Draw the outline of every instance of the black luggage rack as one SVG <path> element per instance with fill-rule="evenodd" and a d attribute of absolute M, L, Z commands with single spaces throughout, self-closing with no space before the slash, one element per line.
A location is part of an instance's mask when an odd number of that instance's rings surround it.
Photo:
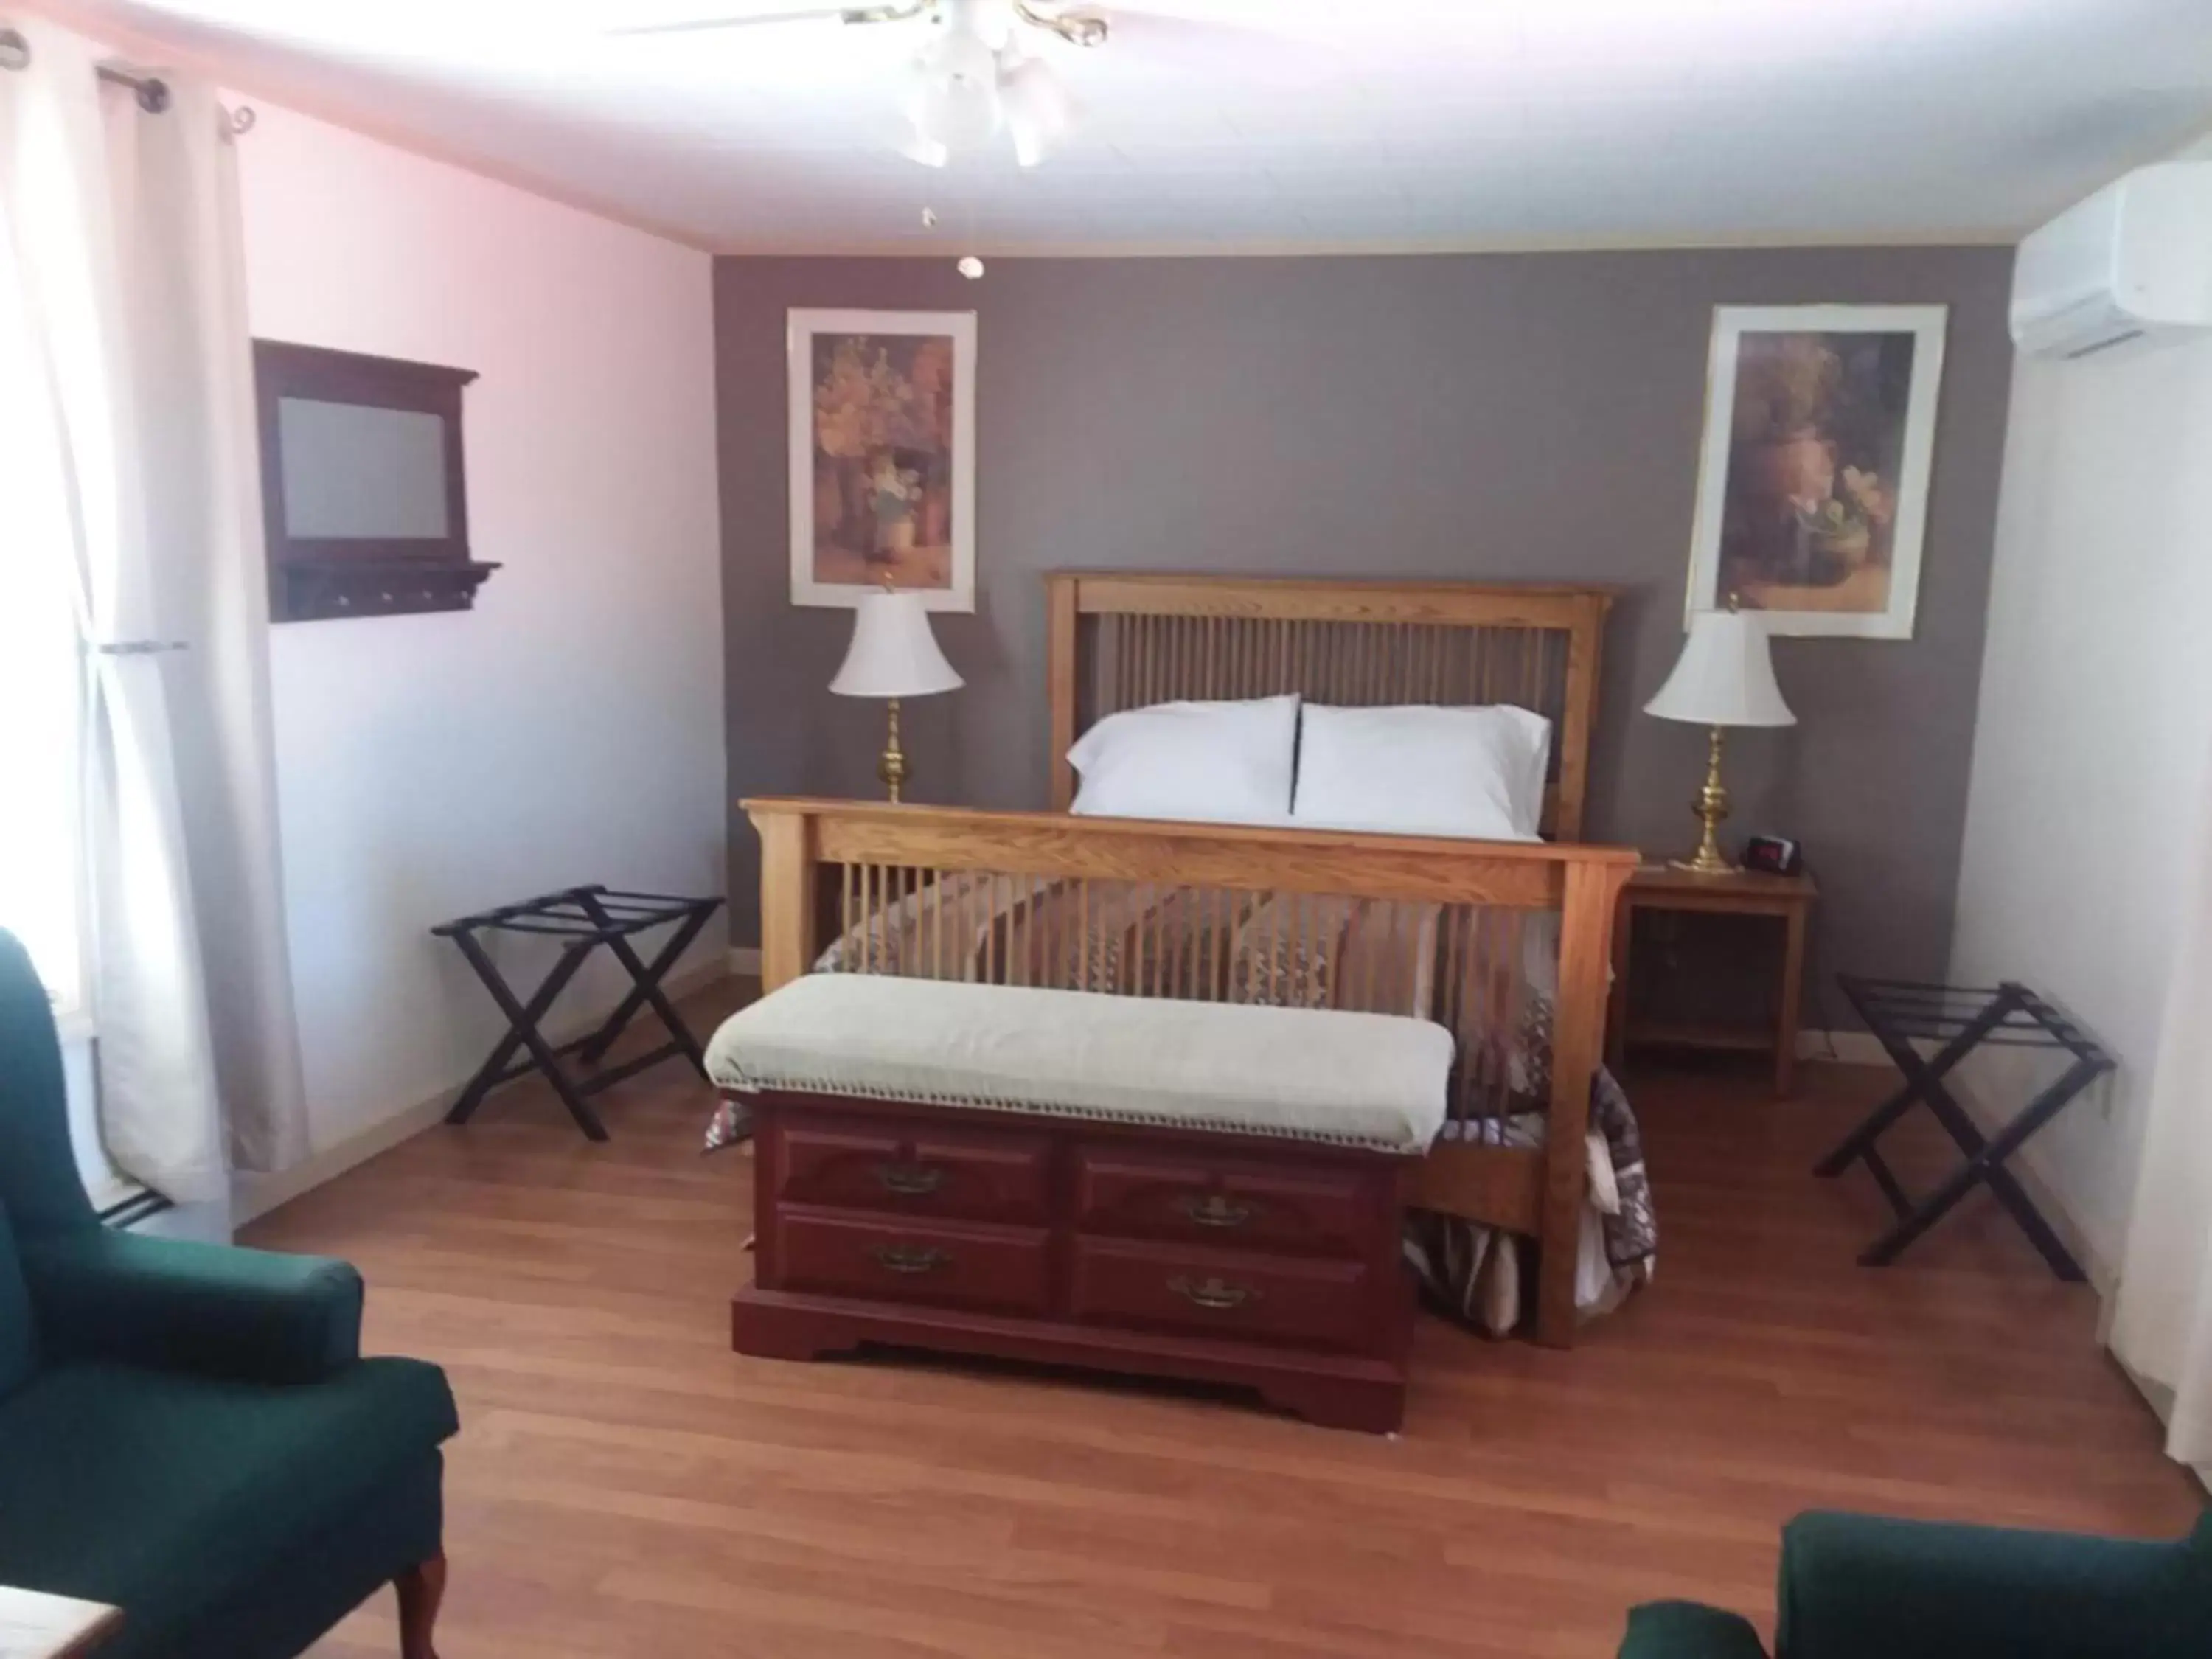
<path fill-rule="evenodd" d="M 2086 1275 L 2004 1163 L 2115 1061 L 2091 1036 L 2026 986 L 2014 981 L 1976 988 L 1839 974 L 1838 983 L 1904 1076 L 1905 1085 L 1814 1167 L 1817 1176 L 1832 1177 L 1862 1159 L 1899 1219 L 1857 1258 L 1863 1266 L 1887 1266 L 1978 1185 L 1987 1185 L 2061 1279 L 2080 1282 Z M 2043 1048 L 2070 1054 L 2071 1062 L 1992 1137 L 1985 1136 L 1942 1081 L 1969 1054 L 1984 1046 Z M 1877 1139 L 1912 1107 L 1923 1101 L 1966 1159 L 1923 1200 L 1914 1200 L 1881 1155 Z M 1923 1056 L 1923 1042 L 1940 1043 L 1932 1055 Z"/>
<path fill-rule="evenodd" d="M 587 1098 L 667 1059 L 682 1056 L 705 1076 L 704 1053 L 659 984 L 723 902 L 719 896 L 699 898 L 622 890 L 595 884 L 572 888 L 456 919 L 431 928 L 432 934 L 453 940 L 511 1024 L 509 1029 L 446 1115 L 447 1124 L 466 1123 L 491 1088 L 534 1072 L 542 1073 L 585 1134 L 595 1142 L 609 1139 L 608 1130 Z M 544 1037 L 538 1024 L 591 953 L 604 945 L 632 977 L 633 988 L 605 1021 L 584 1037 L 556 1046 Z M 517 998 L 477 935 L 488 930 L 567 939 L 557 962 L 527 1001 Z M 602 1071 L 597 1064 L 637 1013 L 650 1005 L 669 1033 L 667 1042 Z M 672 923 L 676 928 L 648 964 L 630 942 L 635 936 Z M 593 1070 L 588 1077 L 575 1077 L 561 1062 L 571 1054 Z"/>

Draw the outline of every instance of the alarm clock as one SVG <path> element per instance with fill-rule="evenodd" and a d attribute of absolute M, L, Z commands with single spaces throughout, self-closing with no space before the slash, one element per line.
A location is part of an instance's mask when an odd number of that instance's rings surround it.
<path fill-rule="evenodd" d="M 1756 836 L 1748 839 L 1745 847 L 1742 862 L 1747 870 L 1781 876 L 1796 875 L 1802 868 L 1802 844 L 1794 840 L 1778 836 Z"/>

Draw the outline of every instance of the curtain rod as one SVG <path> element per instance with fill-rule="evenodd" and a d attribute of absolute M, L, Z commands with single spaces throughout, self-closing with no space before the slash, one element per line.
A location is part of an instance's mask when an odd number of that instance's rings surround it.
<path fill-rule="evenodd" d="M 157 76 L 140 75 L 120 67 L 101 64 L 95 70 L 100 81 L 131 88 L 140 108 L 149 113 L 162 113 L 170 106 L 172 97 L 167 84 Z"/>
<path fill-rule="evenodd" d="M 167 83 L 157 76 L 141 73 L 119 65 L 100 64 L 95 72 L 101 81 L 131 88 L 140 108 L 147 113 L 162 113 L 170 107 L 173 99 Z M 28 66 L 32 55 L 28 40 L 18 29 L 0 25 L 0 70 L 22 70 Z M 221 108 L 219 112 L 229 133 L 240 136 L 252 130 L 258 118 L 251 106 L 241 106 L 235 109 Z"/>
<path fill-rule="evenodd" d="M 140 108 L 151 114 L 166 111 L 173 101 L 167 84 L 155 76 L 143 75 L 120 66 L 102 64 L 95 69 L 100 80 L 131 88 Z M 20 70 L 28 67 L 33 58 L 29 40 L 19 29 L 0 25 L 0 69 Z"/>

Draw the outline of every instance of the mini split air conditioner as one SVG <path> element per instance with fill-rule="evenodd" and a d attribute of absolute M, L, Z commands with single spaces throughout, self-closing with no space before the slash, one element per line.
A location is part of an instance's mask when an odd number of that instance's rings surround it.
<path fill-rule="evenodd" d="M 2017 252 L 2010 315 L 2011 335 L 2021 352 L 2037 356 L 2078 358 L 2131 344 L 2151 344 L 2212 327 L 2212 161 L 2172 162 L 2135 170 L 2026 237 Z"/>

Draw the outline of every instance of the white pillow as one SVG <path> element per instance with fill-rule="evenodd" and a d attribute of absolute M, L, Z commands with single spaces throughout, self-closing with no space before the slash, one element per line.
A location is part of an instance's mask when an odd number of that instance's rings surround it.
<path fill-rule="evenodd" d="M 1281 824 L 1290 811 L 1299 699 L 1290 695 L 1251 701 L 1161 704 L 1115 714 L 1097 723 L 1069 750 L 1067 758 L 1082 776 L 1071 811 L 1080 814 L 1190 821 Z"/>
<path fill-rule="evenodd" d="M 1337 708 L 1306 704 L 1302 714 L 1293 822 L 1334 828 L 1495 840 L 1534 840 L 1539 835 L 1550 744 L 1550 721 L 1516 706 Z"/>

